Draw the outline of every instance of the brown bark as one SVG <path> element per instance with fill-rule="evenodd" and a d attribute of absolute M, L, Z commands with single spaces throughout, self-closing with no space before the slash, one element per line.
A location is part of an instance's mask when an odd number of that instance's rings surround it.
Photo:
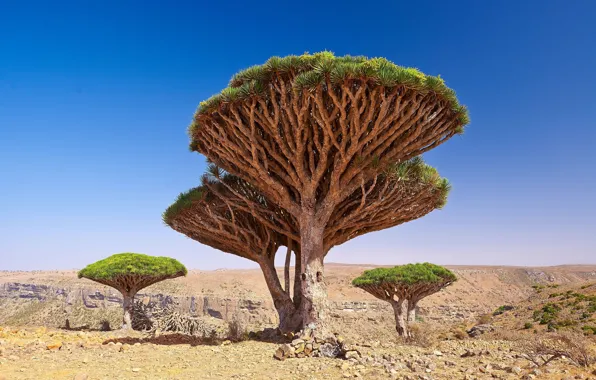
<path fill-rule="evenodd" d="M 301 318 L 289 294 L 283 290 L 272 260 L 260 260 L 259 263 L 261 268 L 267 285 L 273 300 L 273 302 L 279 317 L 279 328 L 282 333 L 293 332 L 297 331 L 301 325 Z"/>
<path fill-rule="evenodd" d="M 315 330 L 316 334 L 323 337 L 328 333 L 325 319 L 327 306 L 327 291 L 324 276 L 324 266 L 323 261 L 325 253 L 323 246 L 323 228 L 318 226 L 314 223 L 313 218 L 305 218 L 301 223 L 301 269 L 302 273 L 301 278 L 301 293 L 302 301 L 300 305 L 300 313 L 302 317 L 302 322 L 303 328 L 308 327 Z"/>
<path fill-rule="evenodd" d="M 408 310 L 407 321 L 410 323 L 415 323 L 416 321 L 416 313 L 417 301 L 413 300 L 409 300 L 408 303 Z"/>
<path fill-rule="evenodd" d="M 390 302 L 393 308 L 396 322 L 396 330 L 399 336 L 408 338 L 410 336 L 407 321 L 407 314 L 408 314 L 406 301 L 400 298 L 398 301 L 393 300 Z"/>
<path fill-rule="evenodd" d="M 286 293 L 290 296 L 290 268 L 292 249 L 292 243 L 291 239 L 288 238 L 288 243 L 285 261 L 284 272 L 284 280 L 285 284 L 284 288 Z"/>
<path fill-rule="evenodd" d="M 133 303 L 135 294 L 128 292 L 122 292 L 123 298 L 123 323 L 122 330 L 128 330 L 132 329 L 132 321 Z"/>
<path fill-rule="evenodd" d="M 295 307 L 299 308 L 302 300 L 301 293 L 302 295 L 301 274 L 301 258 L 299 246 L 298 248 L 294 251 L 295 255 L 294 281 L 294 288 L 293 299 Z"/>

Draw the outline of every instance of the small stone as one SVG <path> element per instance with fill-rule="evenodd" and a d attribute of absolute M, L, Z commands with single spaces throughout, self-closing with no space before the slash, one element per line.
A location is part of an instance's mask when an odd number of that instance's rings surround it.
<path fill-rule="evenodd" d="M 305 348 L 305 345 L 303 341 L 301 341 L 303 342 L 296 345 L 293 344 L 295 351 L 296 354 L 299 353 L 303 352 Z"/>
<path fill-rule="evenodd" d="M 310 343 L 309 343 L 305 345 L 304 350 L 305 355 L 310 355 L 312 353 L 313 349 L 313 345 Z"/>
<path fill-rule="evenodd" d="M 132 368 L 132 372 L 139 372 L 142 370 L 139 368 Z"/>
<path fill-rule="evenodd" d="M 294 346 L 296 346 L 305 342 L 304 341 L 303 339 L 295 339 L 290 343 Z"/>
<path fill-rule="evenodd" d="M 89 376 L 87 374 L 83 373 L 78 373 L 80 374 L 75 375 L 73 379 L 74 380 L 88 380 Z"/>
<path fill-rule="evenodd" d="M 138 342 L 136 342 L 136 344 L 135 342 L 133 346 L 136 346 L 134 347 L 139 346 L 142 345 Z"/>
<path fill-rule="evenodd" d="M 347 359 L 359 359 L 360 357 L 359 353 L 356 351 L 347 351 L 344 356 Z"/>
<path fill-rule="evenodd" d="M 60 350 L 63 344 L 59 341 L 57 341 L 52 343 L 51 343 L 46 346 L 46 348 L 47 350 L 56 351 Z"/>
<path fill-rule="evenodd" d="M 352 377 L 351 374 L 346 372 L 346 373 L 343 374 L 343 377 L 346 378 L 350 378 Z"/>
<path fill-rule="evenodd" d="M 443 356 L 443 353 L 441 352 L 442 351 L 436 350 L 432 353 L 436 356 Z"/>
<path fill-rule="evenodd" d="M 275 358 L 281 361 L 285 360 L 284 349 L 283 351 L 282 347 L 279 347 L 274 354 L 274 358 Z"/>
<path fill-rule="evenodd" d="M 537 375 L 537 376 L 542 375 L 542 371 L 541 370 L 536 368 L 536 370 L 535 368 L 532 372 L 532 374 Z"/>
<path fill-rule="evenodd" d="M 522 369 L 519 367 L 515 366 L 507 369 L 507 372 L 520 375 L 519 374 L 522 372 Z"/>
<path fill-rule="evenodd" d="M 231 344 L 231 341 L 229 340 L 224 340 L 221 345 L 223 346 Z"/>
<path fill-rule="evenodd" d="M 459 357 L 463 357 L 462 358 L 472 357 L 476 355 L 473 351 L 467 350 L 466 351 L 466 352 Z"/>

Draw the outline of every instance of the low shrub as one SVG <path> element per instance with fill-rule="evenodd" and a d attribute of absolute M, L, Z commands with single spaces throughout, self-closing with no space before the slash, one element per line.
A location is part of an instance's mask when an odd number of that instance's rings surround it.
<path fill-rule="evenodd" d="M 563 333 L 550 334 L 528 339 L 520 340 L 520 348 L 525 358 L 537 366 L 544 366 L 554 360 L 565 357 L 576 365 L 583 367 L 587 367 L 595 362 L 594 353 L 590 347 L 592 342 L 580 334 L 567 332 Z"/>

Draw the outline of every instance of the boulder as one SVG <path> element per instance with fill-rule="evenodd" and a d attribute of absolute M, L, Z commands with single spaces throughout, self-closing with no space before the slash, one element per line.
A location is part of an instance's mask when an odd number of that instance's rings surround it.
<path fill-rule="evenodd" d="M 482 325 L 477 325 L 468 330 L 467 333 L 470 337 L 476 337 L 486 333 L 494 331 L 495 329 L 492 325 L 488 324 L 480 324 Z"/>

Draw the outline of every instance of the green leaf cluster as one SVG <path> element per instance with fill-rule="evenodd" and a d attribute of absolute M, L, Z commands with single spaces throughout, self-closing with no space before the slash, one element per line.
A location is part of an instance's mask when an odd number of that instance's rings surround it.
<path fill-rule="evenodd" d="M 454 282 L 456 278 L 455 274 L 446 268 L 438 265 L 425 262 L 392 267 L 393 268 L 378 268 L 364 271 L 362 275 L 356 278 L 352 282 L 353 285 L 358 287 L 362 286 L 373 285 L 391 284 L 404 286 L 427 283 Z"/>
<path fill-rule="evenodd" d="M 467 108 L 459 103 L 455 91 L 448 87 L 440 76 L 434 76 L 426 75 L 417 69 L 399 66 L 383 57 L 371 58 L 360 56 L 349 56 L 337 57 L 331 52 L 325 51 L 313 54 L 293 55 L 283 57 L 273 56 L 262 65 L 253 66 L 241 71 L 233 76 L 228 86 L 219 93 L 200 103 L 196 114 L 206 114 L 215 111 L 224 104 L 237 102 L 254 96 L 261 97 L 268 97 L 270 83 L 279 77 L 286 76 L 292 78 L 292 90 L 297 92 L 310 91 L 320 85 L 328 87 L 353 81 L 391 88 L 400 86 L 418 91 L 425 94 L 430 93 L 447 102 L 452 110 L 456 114 L 460 124 L 460 132 L 464 132 L 462 128 L 470 122 Z M 198 125 L 194 123 L 190 127 L 190 134 Z"/>
<path fill-rule="evenodd" d="M 180 193 L 174 203 L 173 203 L 164 211 L 162 215 L 162 219 L 165 224 L 169 225 L 171 220 L 183 210 L 191 207 L 194 202 L 200 201 L 204 199 L 206 194 L 206 190 L 203 186 L 199 186 L 182 193 Z"/>
<path fill-rule="evenodd" d="M 123 276 L 142 276 L 169 277 L 182 276 L 187 274 L 187 270 L 183 264 L 173 258 L 152 256 L 143 254 L 133 253 L 122 253 L 113 255 L 89 265 L 78 272 L 78 278 L 87 278 L 93 280 L 109 280 Z"/>
<path fill-rule="evenodd" d="M 440 176 L 438 170 L 431 166 L 425 163 L 421 157 L 416 157 L 409 160 L 389 166 L 385 174 L 398 180 L 407 181 L 415 181 L 424 184 L 428 184 L 432 185 L 434 189 L 440 193 L 436 207 L 440 209 L 445 206 L 447 199 L 452 187 L 447 179 Z"/>

